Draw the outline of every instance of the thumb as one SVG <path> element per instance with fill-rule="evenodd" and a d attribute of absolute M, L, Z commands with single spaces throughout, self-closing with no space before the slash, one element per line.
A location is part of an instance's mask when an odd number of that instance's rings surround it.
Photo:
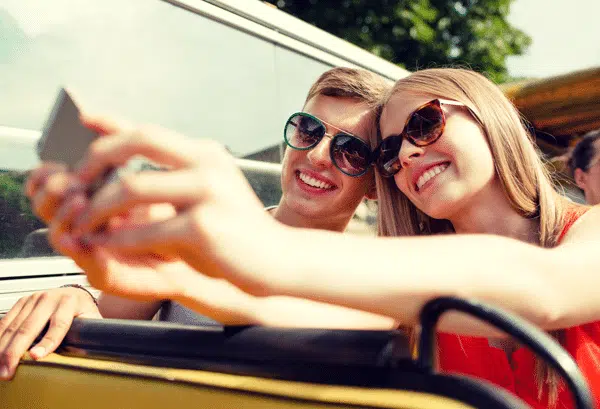
<path fill-rule="evenodd" d="M 80 115 L 80 119 L 84 126 L 97 133 L 100 135 L 121 134 L 133 128 L 133 124 L 125 120 L 106 116 L 92 115 L 83 113 Z"/>

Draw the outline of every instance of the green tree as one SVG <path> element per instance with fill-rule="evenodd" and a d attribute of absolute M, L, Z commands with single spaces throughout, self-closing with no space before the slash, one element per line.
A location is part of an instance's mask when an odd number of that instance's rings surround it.
<path fill-rule="evenodd" d="M 34 230 L 44 226 L 34 215 L 31 210 L 28 199 L 23 194 L 23 186 L 27 175 L 25 173 L 13 172 L 0 172 L 0 259 L 16 257 L 19 253 L 25 238 L 28 234 Z"/>
<path fill-rule="evenodd" d="M 525 33 L 509 24 L 507 18 L 512 0 L 349 0 L 329 1 L 307 0 L 269 0 L 277 7 L 303 20 L 410 70 L 439 66 L 457 65 L 466 66 L 487 74 L 493 80 L 499 83 L 509 79 L 505 62 L 507 56 L 522 54 L 531 43 L 531 39 Z"/>

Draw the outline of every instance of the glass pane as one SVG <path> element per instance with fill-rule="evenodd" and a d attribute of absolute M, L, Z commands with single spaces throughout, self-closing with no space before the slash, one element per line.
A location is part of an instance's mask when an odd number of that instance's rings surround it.
<path fill-rule="evenodd" d="M 131 0 L 124 2 L 120 0 L 52 0 L 43 2 L 31 0 L 3 0 L 0 4 L 0 77 L 0 125 L 37 130 L 41 128 L 60 86 L 70 87 L 84 108 L 95 113 L 114 114 L 138 122 L 156 123 L 192 136 L 217 138 L 237 154 L 245 154 L 280 141 L 280 132 L 275 132 L 275 121 L 268 121 L 276 106 L 274 44 L 161 1 Z"/>
<path fill-rule="evenodd" d="M 295 112 L 300 111 L 303 106 L 306 96 L 311 86 L 323 72 L 331 68 L 330 66 L 315 60 L 310 59 L 305 56 L 277 46 L 275 53 L 277 71 L 276 78 L 278 93 L 278 104 L 276 113 L 282 125 L 279 127 L 283 130 L 283 125 L 288 117 Z"/>
<path fill-rule="evenodd" d="M 93 0 L 0 0 L 0 173 L 0 258 L 52 255 L 52 251 L 46 242 L 42 223 L 34 217 L 22 190 L 27 171 L 36 165 L 35 143 L 60 86 L 69 87 L 84 110 L 94 113 L 113 115 L 141 123 L 155 123 L 194 137 L 209 137 L 221 141 L 236 155 L 243 156 L 281 143 L 283 125 L 290 112 L 300 108 L 310 85 L 328 66 L 249 34 L 158 0 L 107 0 L 100 2 Z"/>
<path fill-rule="evenodd" d="M 26 177 L 26 172 L 11 171 L 13 172 L 0 172 L 0 258 L 8 258 L 42 256 L 52 255 L 54 253 L 46 241 L 44 226 L 32 213 L 27 198 L 22 194 L 23 183 Z"/>

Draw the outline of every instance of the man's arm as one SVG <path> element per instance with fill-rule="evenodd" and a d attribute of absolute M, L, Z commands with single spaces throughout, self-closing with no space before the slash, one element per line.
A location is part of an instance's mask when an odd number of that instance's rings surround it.
<path fill-rule="evenodd" d="M 98 308 L 103 318 L 125 319 L 140 320 L 151 320 L 159 310 L 162 304 L 162 301 L 154 301 L 150 302 L 140 301 L 136 301 L 119 297 L 112 295 L 101 293 L 98 299 Z"/>

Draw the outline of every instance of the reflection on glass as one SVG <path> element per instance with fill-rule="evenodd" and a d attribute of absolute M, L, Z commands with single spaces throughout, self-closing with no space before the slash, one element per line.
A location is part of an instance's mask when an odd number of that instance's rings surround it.
<path fill-rule="evenodd" d="M 103 114 L 115 114 L 136 122 L 159 124 L 191 136 L 208 137 L 221 141 L 239 155 L 250 153 L 279 142 L 283 119 L 276 117 L 275 44 L 159 0 L 107 0 L 100 2 L 93 0 L 54 0 L 47 2 L 32 0 L 3 0 L 0 4 L 0 86 L 2 92 L 0 107 L 0 125 L 39 130 L 42 126 L 58 90 L 62 85 L 70 87 L 84 109 Z M 243 129 L 223 124 L 244 123 Z M 304 95 L 298 95 L 298 101 L 302 101 Z"/>
<path fill-rule="evenodd" d="M 84 110 L 99 114 L 116 115 L 138 123 L 155 123 L 194 137 L 207 137 L 219 140 L 237 157 L 282 144 L 281 128 L 290 114 L 301 110 L 308 89 L 320 74 L 331 67 L 304 54 L 285 49 L 269 41 L 159 0 L 76 0 L 0 0 L 0 259 L 5 258 L 50 254 L 41 224 L 32 214 L 27 200 L 22 194 L 23 173 L 15 173 L 30 169 L 38 162 L 33 147 L 60 87 L 68 85 Z"/>

